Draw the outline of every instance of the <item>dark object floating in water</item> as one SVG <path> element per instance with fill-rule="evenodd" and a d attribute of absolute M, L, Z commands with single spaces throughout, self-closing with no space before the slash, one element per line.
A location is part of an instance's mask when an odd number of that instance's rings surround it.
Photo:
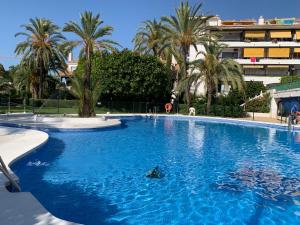
<path fill-rule="evenodd" d="M 146 177 L 151 178 L 157 178 L 159 179 L 163 177 L 163 174 L 158 166 L 156 166 L 156 167 L 147 172 Z"/>

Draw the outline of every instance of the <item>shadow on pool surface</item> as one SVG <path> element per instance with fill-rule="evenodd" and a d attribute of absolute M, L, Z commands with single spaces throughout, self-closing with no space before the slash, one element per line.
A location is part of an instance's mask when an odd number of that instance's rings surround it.
<path fill-rule="evenodd" d="M 44 175 L 47 169 L 47 165 L 53 163 L 63 152 L 65 148 L 65 143 L 61 140 L 56 138 L 50 137 L 49 140 L 41 150 L 38 150 L 13 164 L 12 169 L 20 179 L 22 191 L 31 192 L 42 204 L 45 208 L 55 216 L 62 219 L 78 223 L 89 225 L 109 225 L 126 224 L 126 221 L 109 221 L 113 216 L 118 213 L 118 208 L 107 199 L 97 196 L 96 191 L 86 190 L 81 187 L 75 182 L 67 182 L 59 184 L 55 183 L 51 183 L 43 180 Z M 38 157 L 39 161 L 35 161 Z M 31 183 L 33 179 L 35 183 Z"/>

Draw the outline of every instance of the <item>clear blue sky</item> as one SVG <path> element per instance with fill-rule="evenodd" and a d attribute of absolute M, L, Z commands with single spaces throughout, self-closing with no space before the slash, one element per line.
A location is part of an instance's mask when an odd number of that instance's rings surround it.
<path fill-rule="evenodd" d="M 123 47 L 132 48 L 131 41 L 138 27 L 142 21 L 149 19 L 158 18 L 164 15 L 169 15 L 173 13 L 175 8 L 180 2 L 180 0 L 46 0 L 9 0 L 1 2 L 0 25 L 1 30 L 0 41 L 0 63 L 4 64 L 6 68 L 10 65 L 15 64 L 19 61 L 9 57 L 14 57 L 14 49 L 17 42 L 21 40 L 14 37 L 15 33 L 21 31 L 20 25 L 28 22 L 29 18 L 36 17 L 42 17 L 51 19 L 56 23 L 61 26 L 66 22 L 70 20 L 74 20 L 78 21 L 80 12 L 90 10 L 96 13 L 100 13 L 101 17 L 107 25 L 113 26 L 115 31 L 112 38 L 120 43 Z M 258 18 L 261 15 L 267 18 L 282 17 L 300 17 L 300 0 L 209 0 L 198 1 L 196 0 L 190 0 L 191 5 L 197 2 L 203 2 L 205 12 L 219 15 L 224 19 Z M 65 35 L 70 39 L 72 36 Z"/>

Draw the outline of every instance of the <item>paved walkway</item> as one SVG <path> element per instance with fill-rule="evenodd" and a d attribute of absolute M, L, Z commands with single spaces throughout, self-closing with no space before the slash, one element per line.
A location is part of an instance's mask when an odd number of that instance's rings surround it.
<path fill-rule="evenodd" d="M 246 118 L 239 118 L 239 120 L 244 120 L 251 121 L 266 122 L 271 123 L 282 124 L 286 124 L 285 119 L 286 118 L 282 118 L 282 122 L 279 117 L 278 119 L 275 118 L 259 117 L 255 117 L 254 120 L 253 119 L 252 117 L 248 117 Z"/>

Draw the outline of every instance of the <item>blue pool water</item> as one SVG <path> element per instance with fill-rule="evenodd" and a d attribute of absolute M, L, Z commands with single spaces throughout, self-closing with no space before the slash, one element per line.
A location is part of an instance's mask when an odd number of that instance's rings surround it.
<path fill-rule="evenodd" d="M 94 131 L 68 132 L 49 131 L 50 138 L 47 144 L 40 149 L 13 164 L 12 169 L 20 178 L 22 190 L 31 192 L 51 213 L 60 218 L 84 224 L 94 225 L 103 224 L 126 224 L 149 225 L 164 224 L 259 225 L 283 224 L 292 225 L 300 224 L 300 134 L 287 132 L 273 128 L 262 128 L 165 118 L 152 119 L 140 117 L 124 118 L 122 127 Z M 147 171 L 158 165 L 165 175 L 162 179 L 150 179 L 145 177 Z"/>

